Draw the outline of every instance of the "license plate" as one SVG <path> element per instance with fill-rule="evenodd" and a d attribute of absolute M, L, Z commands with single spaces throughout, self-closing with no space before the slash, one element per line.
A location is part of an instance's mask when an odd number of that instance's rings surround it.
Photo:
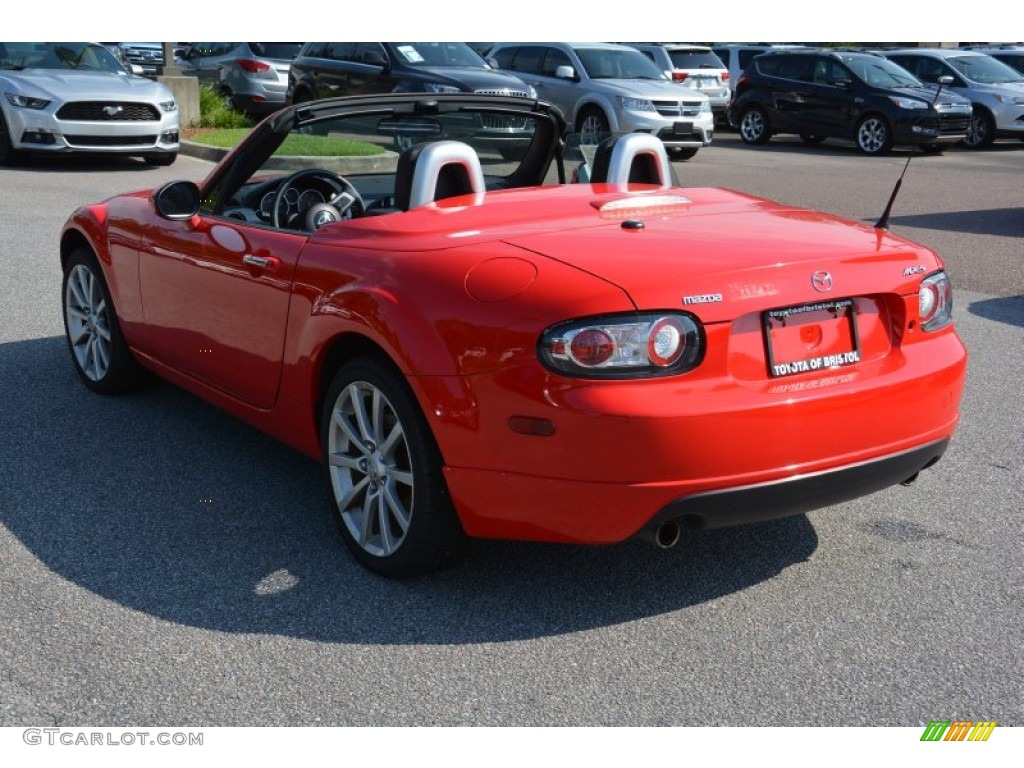
<path fill-rule="evenodd" d="M 771 310 L 763 313 L 762 318 L 769 376 L 782 377 L 803 373 L 839 368 L 855 364 L 861 359 L 853 299 L 840 299 Z"/>
<path fill-rule="evenodd" d="M 693 122 L 680 122 L 678 121 L 674 123 L 673 129 L 673 133 L 686 135 L 692 133 L 693 129 Z"/>

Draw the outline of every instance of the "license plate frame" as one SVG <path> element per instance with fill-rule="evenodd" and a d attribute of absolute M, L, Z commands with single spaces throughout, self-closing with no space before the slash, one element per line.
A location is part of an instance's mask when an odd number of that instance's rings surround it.
<path fill-rule="evenodd" d="M 856 306 L 853 298 L 841 298 L 773 309 L 762 312 L 762 328 L 768 375 L 772 378 L 781 378 L 811 372 L 832 370 L 853 365 L 861 361 L 862 357 L 856 319 Z M 793 347 L 797 345 L 794 335 L 811 326 L 817 326 L 813 333 L 822 333 L 820 325 L 826 325 L 830 336 L 839 336 L 830 339 L 826 349 L 803 357 L 777 353 L 779 346 Z"/>

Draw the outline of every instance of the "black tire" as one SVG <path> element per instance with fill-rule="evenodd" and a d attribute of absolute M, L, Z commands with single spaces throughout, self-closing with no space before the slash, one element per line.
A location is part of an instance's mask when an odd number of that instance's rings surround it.
<path fill-rule="evenodd" d="M 976 149 L 990 146 L 995 141 L 995 122 L 991 114 L 980 108 L 975 108 L 971 118 L 966 137 L 962 142 L 965 146 L 971 149 Z"/>
<path fill-rule="evenodd" d="M 875 156 L 886 154 L 891 150 L 893 143 L 893 137 L 892 130 L 887 120 L 882 115 L 867 115 L 858 124 L 856 129 L 855 138 L 858 148 L 863 154 Z"/>
<path fill-rule="evenodd" d="M 771 136 L 770 120 L 766 112 L 762 107 L 755 105 L 744 109 L 740 116 L 738 128 L 741 138 L 745 143 L 759 145 L 767 143 Z"/>
<path fill-rule="evenodd" d="M 698 152 L 700 148 L 667 148 L 667 153 L 672 160 L 688 160 L 693 158 Z"/>
<path fill-rule="evenodd" d="M 75 250 L 66 263 L 62 287 L 62 310 L 67 344 L 77 374 L 89 389 L 103 395 L 118 394 L 136 388 L 146 380 L 146 374 L 134 358 L 123 336 L 112 300 L 99 265 L 91 251 L 83 247 Z"/>
<path fill-rule="evenodd" d="M 586 107 L 579 115 L 577 121 L 577 131 L 580 135 L 580 144 L 597 144 L 609 135 L 609 122 L 601 109 L 594 107 Z"/>
<path fill-rule="evenodd" d="M 0 166 L 11 165 L 15 164 L 20 158 L 20 153 L 13 148 L 8 127 L 2 112 L 0 112 Z"/>
<path fill-rule="evenodd" d="M 401 578 L 429 573 L 449 565 L 462 553 L 465 537 L 450 499 L 442 472 L 442 458 L 429 427 L 404 377 L 391 365 L 371 356 L 349 361 L 338 370 L 326 394 L 320 422 L 323 466 L 331 509 L 343 539 L 357 561 L 370 570 L 386 577 Z"/>
<path fill-rule="evenodd" d="M 800 138 L 803 143 L 809 145 L 816 145 L 821 143 L 827 138 L 822 135 L 800 134 Z"/>
<path fill-rule="evenodd" d="M 173 164 L 177 157 L 177 152 L 163 152 L 159 153 L 149 153 L 143 156 L 144 161 L 149 165 L 154 166 L 169 166 Z"/>

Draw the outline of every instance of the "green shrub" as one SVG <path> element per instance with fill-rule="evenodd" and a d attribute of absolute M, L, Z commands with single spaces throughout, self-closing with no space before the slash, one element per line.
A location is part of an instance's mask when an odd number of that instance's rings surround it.
<path fill-rule="evenodd" d="M 243 113 L 232 108 L 229 101 L 213 87 L 209 85 L 202 85 L 199 90 L 200 118 L 196 127 L 203 128 L 251 128 L 254 122 Z"/>

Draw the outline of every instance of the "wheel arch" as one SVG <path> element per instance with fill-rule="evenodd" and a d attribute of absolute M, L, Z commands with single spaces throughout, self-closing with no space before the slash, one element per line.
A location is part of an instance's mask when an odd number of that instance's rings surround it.
<path fill-rule="evenodd" d="M 584 112 L 593 109 L 600 110 L 608 123 L 610 132 L 615 133 L 620 131 L 618 117 L 616 112 L 606 97 L 592 94 L 588 94 L 579 101 L 575 106 L 572 124 L 574 130 L 576 130 L 580 118 Z"/>

